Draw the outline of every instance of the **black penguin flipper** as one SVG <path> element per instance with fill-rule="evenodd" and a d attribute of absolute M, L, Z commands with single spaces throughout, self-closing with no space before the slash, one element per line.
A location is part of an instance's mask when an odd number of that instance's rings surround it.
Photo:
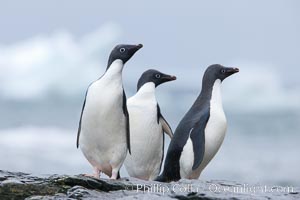
<path fill-rule="evenodd" d="M 126 120 L 126 136 L 127 148 L 129 152 L 130 155 L 131 153 L 130 138 L 130 130 L 129 119 L 129 115 L 127 107 L 127 100 L 126 95 L 124 89 L 123 90 L 123 112 L 125 116 Z"/>
<path fill-rule="evenodd" d="M 164 132 L 170 136 L 171 139 L 173 136 L 173 132 L 171 127 L 167 121 L 163 116 L 161 112 L 159 104 L 157 104 L 157 123 L 161 122 L 163 129 Z"/>
<path fill-rule="evenodd" d="M 76 147 L 78 148 L 79 146 L 79 139 L 81 130 L 81 126 L 82 116 L 84 111 L 86 100 L 87 92 L 89 91 L 86 91 L 86 92 L 82 108 L 80 116 L 79 125 L 77 135 Z"/>
<path fill-rule="evenodd" d="M 193 170 L 197 169 L 200 165 L 202 161 L 204 156 L 205 146 L 205 127 L 206 127 L 210 114 L 209 116 L 209 111 L 210 110 L 206 111 L 201 115 L 200 119 L 191 130 L 190 137 L 192 141 L 194 154 L 194 161 L 192 169 Z"/>

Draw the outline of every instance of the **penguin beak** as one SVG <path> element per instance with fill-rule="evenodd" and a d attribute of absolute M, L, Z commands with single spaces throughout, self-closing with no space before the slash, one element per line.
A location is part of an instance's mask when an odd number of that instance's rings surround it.
<path fill-rule="evenodd" d="M 128 45 L 128 48 L 130 57 L 134 55 L 137 51 L 143 47 L 143 45 L 141 44 L 137 44 L 139 45 Z"/>
<path fill-rule="evenodd" d="M 137 44 L 139 45 L 133 45 L 132 50 L 135 52 L 142 48 L 144 46 L 141 44 Z"/>
<path fill-rule="evenodd" d="M 228 75 L 229 77 L 231 75 L 239 72 L 239 69 L 237 68 L 227 68 L 226 72 Z"/>
<path fill-rule="evenodd" d="M 140 44 L 136 45 L 137 50 L 138 49 L 140 49 L 144 46 L 141 44 Z"/>
<path fill-rule="evenodd" d="M 169 75 L 165 75 L 161 78 L 165 81 L 163 82 L 173 81 L 177 79 L 176 76 Z"/>

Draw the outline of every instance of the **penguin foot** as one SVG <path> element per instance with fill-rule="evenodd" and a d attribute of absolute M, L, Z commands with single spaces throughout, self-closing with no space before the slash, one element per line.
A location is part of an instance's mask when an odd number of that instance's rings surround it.
<path fill-rule="evenodd" d="M 101 172 L 98 168 L 94 167 L 94 173 L 92 174 L 85 174 L 83 175 L 87 177 L 91 177 L 95 178 L 100 179 L 100 174 Z"/>
<path fill-rule="evenodd" d="M 83 174 L 83 176 L 88 177 L 95 178 L 99 179 L 101 177 L 96 174 Z"/>
<path fill-rule="evenodd" d="M 92 168 L 94 169 L 94 174 L 99 180 L 100 176 L 101 170 L 100 170 L 96 167 Z"/>
<path fill-rule="evenodd" d="M 112 176 L 110 178 L 114 180 L 122 178 L 120 176 L 120 174 L 118 170 L 117 172 L 113 170 L 112 172 Z"/>

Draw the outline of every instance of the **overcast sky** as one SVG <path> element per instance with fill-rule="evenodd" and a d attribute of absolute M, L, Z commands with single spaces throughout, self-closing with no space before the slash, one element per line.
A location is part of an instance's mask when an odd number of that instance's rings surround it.
<path fill-rule="evenodd" d="M 0 0 L 0 45 L 10 45 L 37 35 L 47 35 L 59 30 L 66 30 L 78 37 L 95 30 L 104 24 L 109 22 L 117 24 L 122 29 L 122 35 L 118 42 L 127 43 L 143 43 L 145 47 L 143 52 L 149 66 L 174 67 L 184 67 L 195 68 L 204 67 L 213 63 L 221 63 L 225 65 L 242 65 L 246 63 L 263 64 L 273 66 L 282 72 L 283 78 L 291 84 L 298 83 L 298 75 L 292 71 L 298 69 L 300 64 L 299 56 L 300 48 L 300 3 L 296 0 L 284 0 L 279 1 L 269 0 L 264 1 L 256 0 L 241 1 L 237 0 L 221 1 L 176 1 L 172 0 L 162 1 L 141 1 L 137 0 L 125 1 L 118 1 L 114 0 L 106 1 L 92 0 L 88 1 L 58 0 L 45 1 L 33 0 L 20 1 L 12 0 Z"/>

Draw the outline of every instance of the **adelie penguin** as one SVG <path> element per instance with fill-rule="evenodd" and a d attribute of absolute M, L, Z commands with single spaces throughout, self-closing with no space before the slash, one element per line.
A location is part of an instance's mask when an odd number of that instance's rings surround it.
<path fill-rule="evenodd" d="M 110 54 L 106 71 L 100 78 L 92 83 L 88 88 L 83 106 L 79 124 L 77 139 L 77 148 L 80 147 L 84 155 L 94 169 L 93 177 L 100 178 L 100 172 L 104 173 L 112 179 L 117 179 L 119 176 L 119 171 L 125 159 L 128 149 L 130 153 L 130 134 L 128 110 L 127 109 L 125 92 L 124 92 L 122 80 L 122 72 L 124 65 L 142 46 L 141 44 L 137 45 L 117 45 Z"/>
<path fill-rule="evenodd" d="M 164 154 L 164 131 L 171 139 L 173 133 L 168 123 L 163 116 L 155 96 L 155 88 L 159 85 L 166 82 L 176 80 L 176 77 L 162 73 L 156 70 L 151 69 L 143 73 L 138 82 L 137 89 L 137 93 L 132 97 L 128 99 L 127 103 L 130 119 L 131 147 L 131 155 L 127 155 L 124 164 L 129 175 L 133 177 L 145 180 L 154 180 L 159 174 Z"/>
<path fill-rule="evenodd" d="M 227 127 L 226 117 L 223 110 L 221 94 L 221 84 L 224 79 L 235 73 L 239 72 L 239 69 L 235 68 L 230 68 L 217 64 L 208 67 L 204 74 L 202 82 L 202 89 L 200 94 L 190 109 L 183 118 L 176 129 L 168 149 L 163 171 L 161 175 L 155 180 L 165 182 L 176 181 L 183 178 L 186 179 L 198 179 L 201 173 L 217 152 L 223 141 Z"/>

